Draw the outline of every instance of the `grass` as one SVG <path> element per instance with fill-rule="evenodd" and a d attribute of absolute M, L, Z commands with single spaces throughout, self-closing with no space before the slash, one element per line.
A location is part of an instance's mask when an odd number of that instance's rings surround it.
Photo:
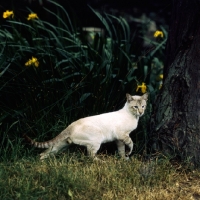
<path fill-rule="evenodd" d="M 105 156 L 99 155 L 105 162 L 94 162 L 84 155 L 70 153 L 72 154 L 63 154 L 56 158 L 51 158 L 44 161 L 39 161 L 38 158 L 30 158 L 22 159 L 12 163 L 1 163 L 0 172 L 0 189 L 0 199 L 21 199 L 25 200 L 40 199 L 44 200 L 57 199 L 61 200 L 70 199 L 121 199 L 128 200 L 137 199 L 141 200 L 154 199 L 164 199 L 169 200 L 176 199 L 198 199 L 200 196 L 200 184 L 199 186 L 200 171 L 187 169 L 181 165 L 172 165 L 168 159 L 159 159 L 148 162 L 142 162 L 141 159 L 134 157 L 134 155 L 130 161 L 124 161 L 114 156 Z"/>

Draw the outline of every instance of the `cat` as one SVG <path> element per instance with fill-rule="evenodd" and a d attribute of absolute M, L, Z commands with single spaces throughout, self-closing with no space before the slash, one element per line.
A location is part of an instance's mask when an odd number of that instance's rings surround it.
<path fill-rule="evenodd" d="M 129 135 L 131 132 L 137 128 L 139 118 L 144 114 L 146 108 L 148 97 L 148 93 L 146 93 L 141 96 L 131 96 L 130 94 L 126 94 L 127 100 L 123 108 L 117 111 L 82 118 L 72 123 L 64 130 L 58 135 L 54 138 L 48 141 L 44 142 L 37 142 L 31 139 L 25 135 L 25 138 L 34 146 L 38 148 L 48 148 L 44 152 L 39 155 L 41 160 L 55 154 L 69 146 L 71 144 L 76 144 L 85 146 L 87 149 L 88 155 L 94 159 L 98 159 L 96 156 L 101 144 L 108 142 L 115 141 L 117 145 L 119 155 L 124 159 L 128 160 L 131 153 L 133 149 L 133 143 Z M 129 146 L 129 150 L 127 154 L 125 152 L 125 145 Z"/>

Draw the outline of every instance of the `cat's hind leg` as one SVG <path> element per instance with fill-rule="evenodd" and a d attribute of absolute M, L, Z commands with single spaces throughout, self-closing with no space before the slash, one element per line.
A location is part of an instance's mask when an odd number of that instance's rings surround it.
<path fill-rule="evenodd" d="M 88 144 L 87 146 L 86 144 L 87 150 L 87 152 L 89 156 L 95 160 L 101 160 L 96 157 L 96 156 L 98 149 L 99 151 L 100 145 L 101 144 Z"/>
<path fill-rule="evenodd" d="M 66 148 L 67 148 L 68 145 L 66 141 L 62 141 L 58 143 L 53 146 L 50 147 L 40 154 L 40 160 L 42 160 L 52 155 L 56 154 L 60 151 Z"/>

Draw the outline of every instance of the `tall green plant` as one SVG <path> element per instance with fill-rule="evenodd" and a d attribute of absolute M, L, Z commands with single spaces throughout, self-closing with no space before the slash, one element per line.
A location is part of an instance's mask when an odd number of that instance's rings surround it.
<path fill-rule="evenodd" d="M 138 84 L 147 80 L 147 76 L 150 76 L 151 70 L 147 69 L 146 65 L 142 66 L 140 59 L 133 55 L 132 50 L 133 48 L 130 27 L 125 19 L 107 14 L 101 14 L 91 8 L 95 15 L 98 16 L 105 28 L 106 33 L 105 36 L 95 33 L 92 44 L 85 40 L 83 30 L 74 26 L 66 10 L 59 4 L 53 1 L 48 1 L 56 7 L 59 12 L 55 13 L 45 8 L 44 11 L 58 20 L 54 23 L 40 19 L 35 12 L 29 16 L 27 21 L 17 17 L 6 19 L 6 24 L 1 26 L 0 33 L 0 97 L 1 101 L 0 114 L 1 130 L 17 121 L 9 130 L 9 138 L 15 138 L 16 135 L 20 136 L 24 133 L 44 139 L 57 135 L 66 125 L 78 118 L 94 114 L 115 110 L 121 107 L 125 101 L 125 93 L 128 92 L 134 94 Z M 153 78 L 148 78 L 149 89 L 153 82 Z M 146 57 L 151 66 L 153 59 Z"/>

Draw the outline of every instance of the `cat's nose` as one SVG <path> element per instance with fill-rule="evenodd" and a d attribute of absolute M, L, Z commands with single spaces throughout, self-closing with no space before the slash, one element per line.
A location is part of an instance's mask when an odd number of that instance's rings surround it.
<path fill-rule="evenodd" d="M 143 113 L 143 111 L 139 111 L 139 114 L 142 115 Z"/>

